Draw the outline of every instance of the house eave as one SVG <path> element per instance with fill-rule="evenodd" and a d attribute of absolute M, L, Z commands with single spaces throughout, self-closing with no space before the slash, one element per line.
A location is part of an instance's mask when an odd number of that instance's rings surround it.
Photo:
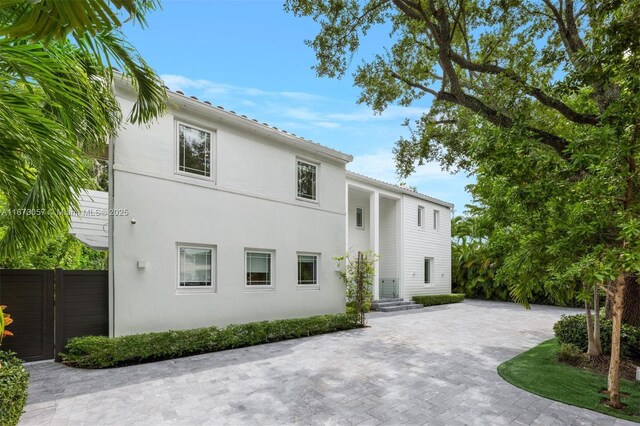
<path fill-rule="evenodd" d="M 353 156 L 330 148 L 260 122 L 243 115 L 238 114 L 199 100 L 194 97 L 187 96 L 167 89 L 170 109 L 175 113 L 191 112 L 205 118 L 237 129 L 243 132 L 255 135 L 304 153 L 322 158 L 345 165 L 353 160 Z M 131 85 L 122 78 L 115 78 L 115 85 L 116 94 L 135 100 L 135 94 Z"/>
<path fill-rule="evenodd" d="M 413 197 L 439 205 L 450 209 L 454 209 L 454 204 L 423 194 L 395 185 L 356 173 L 354 172 L 346 171 L 347 181 L 351 180 L 390 191 L 391 192 L 408 195 Z"/>

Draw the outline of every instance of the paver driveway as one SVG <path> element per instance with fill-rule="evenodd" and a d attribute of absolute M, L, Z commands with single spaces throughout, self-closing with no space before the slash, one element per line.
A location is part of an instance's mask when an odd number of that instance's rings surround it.
<path fill-rule="evenodd" d="M 396 315 L 373 313 L 368 328 L 136 366 L 107 370 L 78 370 L 51 363 L 30 365 L 31 382 L 27 407 L 21 423 L 27 425 L 62 424 L 253 424 L 469 424 L 493 425 L 506 424 L 575 424 L 632 424 L 606 416 L 541 398 L 511 386 L 498 376 L 495 369 L 500 363 L 552 336 L 552 325 L 566 309 L 536 306 L 530 312 L 514 304 L 467 301 L 461 304 L 434 307 Z"/>

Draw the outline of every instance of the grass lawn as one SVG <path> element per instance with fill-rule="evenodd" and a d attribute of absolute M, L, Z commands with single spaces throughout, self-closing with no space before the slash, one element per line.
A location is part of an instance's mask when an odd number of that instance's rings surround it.
<path fill-rule="evenodd" d="M 601 403 L 602 399 L 608 397 L 598 392 L 607 388 L 607 379 L 588 371 L 557 362 L 555 356 L 558 345 L 556 339 L 550 339 L 502 364 L 498 368 L 499 375 L 508 382 L 526 391 L 554 400 L 640 423 L 640 385 L 629 381 L 621 380 L 621 392 L 629 393 L 629 397 L 623 397 L 622 402 L 627 405 L 623 411 L 615 410 Z"/>

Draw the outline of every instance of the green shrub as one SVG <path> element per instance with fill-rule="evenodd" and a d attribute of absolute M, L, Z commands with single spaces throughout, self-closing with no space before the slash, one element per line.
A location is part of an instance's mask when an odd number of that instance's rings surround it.
<path fill-rule="evenodd" d="M 64 364 L 84 368 L 107 368 L 198 354 L 248 346 L 350 329 L 357 327 L 355 315 L 345 314 L 334 314 L 302 318 L 256 322 L 244 324 L 233 324 L 223 328 L 211 327 L 187 330 L 177 330 L 133 335 L 110 338 L 103 336 L 89 336 L 70 339 L 66 346 L 66 352 L 61 354 Z"/>
<path fill-rule="evenodd" d="M 588 344 L 586 325 L 586 314 L 565 316 L 564 314 L 554 326 L 555 335 L 559 342 L 572 344 L 576 346 L 583 352 L 587 350 Z M 640 358 L 640 327 L 634 327 L 623 323 L 621 333 L 621 351 L 622 355 L 636 358 Z M 601 319 L 601 342 L 604 355 L 610 353 L 612 322 L 609 320 Z"/>
<path fill-rule="evenodd" d="M 429 295 L 413 296 L 413 301 L 418 304 L 421 304 L 426 307 L 430 306 L 454 303 L 458 303 L 463 301 L 465 296 L 464 294 L 446 294 L 444 295 Z"/>
<path fill-rule="evenodd" d="M 579 349 L 576 345 L 569 343 L 561 343 L 556 354 L 558 361 L 572 365 L 576 366 L 581 364 L 585 359 L 585 353 Z"/>
<path fill-rule="evenodd" d="M 16 425 L 22 413 L 26 401 L 29 375 L 22 365 L 22 363 L 13 353 L 0 350 L 0 425 Z"/>

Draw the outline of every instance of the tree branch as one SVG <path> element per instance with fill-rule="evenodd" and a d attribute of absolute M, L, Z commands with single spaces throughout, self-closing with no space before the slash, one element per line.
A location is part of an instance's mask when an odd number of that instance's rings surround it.
<path fill-rule="evenodd" d="M 511 71 L 499 66 L 491 64 L 480 64 L 470 61 L 459 54 L 451 51 L 450 57 L 453 62 L 465 69 L 478 72 L 496 75 L 503 75 L 521 86 L 526 94 L 532 96 L 542 104 L 557 111 L 569 120 L 579 124 L 598 125 L 599 121 L 597 116 L 592 114 L 585 114 L 577 112 L 563 102 L 546 94 L 542 89 L 533 86 L 528 83 Z"/>
<path fill-rule="evenodd" d="M 414 82 L 400 75 L 394 71 L 391 71 L 391 75 L 398 80 L 402 81 L 402 82 L 411 87 L 421 90 L 434 96 L 435 97 L 437 97 L 438 93 L 434 90 L 430 88 L 419 83 Z"/>
<path fill-rule="evenodd" d="M 439 92 L 435 99 L 452 103 L 465 107 L 487 119 L 491 123 L 499 127 L 506 128 L 512 128 L 515 124 L 511 118 L 488 106 L 478 99 L 472 96 L 462 93 Z M 569 159 L 568 155 L 565 151 L 569 142 L 565 139 L 540 129 L 529 126 L 523 126 L 523 129 L 529 132 L 538 140 L 542 143 L 552 148 L 564 159 Z"/>

